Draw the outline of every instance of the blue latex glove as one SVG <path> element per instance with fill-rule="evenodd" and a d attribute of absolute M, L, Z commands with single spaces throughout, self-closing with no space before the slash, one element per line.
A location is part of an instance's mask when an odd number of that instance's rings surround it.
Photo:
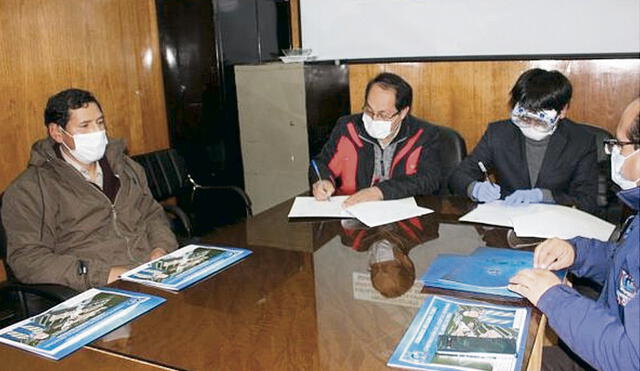
<path fill-rule="evenodd" d="M 543 194 L 541 190 L 537 188 L 527 190 L 517 190 L 510 195 L 505 198 L 505 204 L 509 206 L 525 206 L 531 203 L 540 203 L 543 199 Z"/>
<path fill-rule="evenodd" d="M 481 202 L 489 202 L 494 201 L 499 199 L 501 195 L 501 189 L 499 185 L 493 184 L 487 180 L 483 182 L 478 182 L 473 186 L 472 193 L 473 198 Z"/>

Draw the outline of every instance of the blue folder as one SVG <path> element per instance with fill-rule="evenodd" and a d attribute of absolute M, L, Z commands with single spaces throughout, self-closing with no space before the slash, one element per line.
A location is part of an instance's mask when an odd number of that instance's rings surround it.
<path fill-rule="evenodd" d="M 520 298 L 522 296 L 507 289 L 507 286 L 510 278 L 521 270 L 533 267 L 533 252 L 491 247 L 479 247 L 470 256 L 446 254 L 438 256 L 420 280 L 425 286 L 485 294 L 516 298 Z M 555 272 L 562 281 L 566 274 L 566 270 Z"/>

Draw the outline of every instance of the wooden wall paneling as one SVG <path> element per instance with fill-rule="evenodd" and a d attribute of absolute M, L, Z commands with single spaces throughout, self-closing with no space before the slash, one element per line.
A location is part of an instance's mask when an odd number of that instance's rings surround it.
<path fill-rule="evenodd" d="M 289 5 L 290 3 L 290 18 L 291 40 L 291 46 L 294 48 L 301 48 L 301 41 L 300 16 L 300 0 L 290 0 Z"/>
<path fill-rule="evenodd" d="M 574 92 L 568 115 L 571 119 L 601 127 L 613 132 L 622 111 L 628 102 L 640 94 L 640 59 L 601 59 L 599 60 L 465 61 L 372 64 L 354 64 L 349 66 L 351 107 L 352 112 L 359 112 L 364 102 L 364 90 L 366 83 L 378 73 L 386 71 L 396 73 L 404 77 L 414 88 L 413 114 L 429 121 L 456 129 L 465 137 L 468 150 L 472 149 L 479 140 L 489 122 L 509 118 L 509 91 L 521 73 L 533 67 L 559 70 L 572 81 Z"/>
<path fill-rule="evenodd" d="M 49 96 L 63 89 L 77 87 L 92 91 L 102 104 L 107 119 L 109 136 L 127 139 L 131 153 L 139 153 L 165 148 L 169 145 L 158 43 L 154 0 L 128 1 L 124 0 L 4 0 L 0 2 L 0 92 L 0 126 L 5 134 L 0 139 L 4 155 L 0 163 L 0 190 L 4 190 L 11 180 L 27 165 L 31 143 L 47 135 L 42 119 L 44 107 Z"/>
<path fill-rule="evenodd" d="M 623 110 L 633 98 L 640 96 L 640 59 L 620 59 L 614 60 L 571 61 L 566 64 L 564 71 L 572 82 L 574 89 L 574 95 L 568 115 L 576 120 L 605 128 L 613 134 Z"/>
<path fill-rule="evenodd" d="M 135 75 L 138 85 L 130 87 L 127 91 L 133 91 L 137 102 L 136 107 L 140 109 L 139 113 L 140 125 L 126 126 L 130 129 L 131 145 L 129 149 L 133 153 L 142 153 L 157 149 L 165 148 L 169 146 L 168 132 L 162 75 L 155 1 L 135 1 L 123 2 L 127 7 L 131 7 L 132 13 L 125 9 L 131 19 L 126 19 L 124 13 L 122 19 L 123 23 L 132 27 L 122 39 L 134 41 L 132 47 L 127 49 L 131 54 L 126 60 L 135 62 Z M 147 117 L 157 122 L 147 122 Z"/>

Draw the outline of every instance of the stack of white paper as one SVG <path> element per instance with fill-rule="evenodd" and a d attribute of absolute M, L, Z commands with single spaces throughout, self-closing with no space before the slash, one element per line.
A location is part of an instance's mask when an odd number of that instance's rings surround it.
<path fill-rule="evenodd" d="M 331 217 L 356 218 L 369 227 L 373 227 L 402 220 L 413 217 L 427 214 L 434 212 L 431 209 L 420 207 L 416 204 L 415 199 L 412 197 L 396 200 L 375 201 L 363 202 L 347 208 L 343 208 L 342 204 L 348 196 L 334 196 L 328 201 L 318 201 L 311 197 L 296 197 L 293 204 L 288 217 L 292 218 L 297 217 Z"/>
<path fill-rule="evenodd" d="M 499 200 L 490 203 L 478 204 L 476 208 L 459 218 L 459 221 L 462 221 L 494 225 L 509 227 L 513 227 L 512 220 L 514 218 L 523 215 L 528 215 L 547 210 L 558 208 L 563 208 L 563 206 L 547 204 L 530 204 L 526 206 L 507 206 L 503 201 Z"/>
<path fill-rule="evenodd" d="M 296 197 L 288 216 L 289 218 L 298 217 L 327 217 L 348 218 L 352 217 L 342 206 L 342 204 L 349 196 L 334 196 L 328 201 L 319 201 L 312 197 Z"/>
<path fill-rule="evenodd" d="M 544 238 L 557 237 L 563 239 L 568 239 L 580 236 L 607 241 L 615 229 L 615 225 L 607 222 L 585 212 L 573 208 L 565 207 L 566 208 L 549 211 L 544 211 L 533 214 L 520 216 L 512 218 L 514 230 L 517 236 L 522 237 L 537 237 Z"/>
<path fill-rule="evenodd" d="M 345 209 L 352 215 L 366 225 L 370 227 L 386 224 L 426 214 L 434 212 L 433 210 L 417 206 L 414 197 L 396 200 L 364 202 Z"/>
<path fill-rule="evenodd" d="M 517 236 L 524 237 L 550 238 L 555 237 L 566 239 L 580 236 L 607 241 L 615 228 L 614 225 L 580 210 L 566 206 L 549 204 L 531 204 L 527 206 L 507 206 L 502 200 L 490 203 L 480 204 L 475 209 L 461 217 L 460 221 L 472 222 L 509 227 L 513 227 Z"/>

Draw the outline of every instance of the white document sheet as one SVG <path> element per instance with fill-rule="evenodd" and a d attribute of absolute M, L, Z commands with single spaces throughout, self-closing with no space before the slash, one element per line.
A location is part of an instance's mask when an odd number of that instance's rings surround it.
<path fill-rule="evenodd" d="M 433 212 L 433 210 L 417 206 L 414 198 L 412 197 L 396 200 L 374 201 L 360 203 L 346 209 L 341 206 L 348 196 L 332 196 L 329 201 L 318 201 L 311 197 L 296 197 L 289 213 L 288 217 L 292 218 L 297 217 L 327 217 L 350 218 L 356 218 L 366 225 L 372 227 L 426 214 Z"/>
<path fill-rule="evenodd" d="M 458 219 L 462 221 L 501 226 L 509 227 L 513 227 L 512 218 L 523 215 L 527 215 L 545 210 L 550 210 L 558 207 L 562 208 L 563 206 L 546 204 L 530 204 L 526 206 L 509 206 L 505 205 L 504 201 L 500 200 L 489 203 L 480 204 L 473 210 Z"/>
<path fill-rule="evenodd" d="M 615 229 L 614 225 L 585 212 L 572 208 L 564 207 L 561 209 L 557 209 L 550 211 L 545 211 L 533 214 L 517 216 L 512 219 L 514 230 L 517 236 L 522 237 L 531 237 L 548 238 L 557 237 L 563 239 L 568 239 L 579 236 L 607 241 Z"/>
<path fill-rule="evenodd" d="M 480 204 L 473 210 L 461 217 L 459 221 L 471 222 L 509 227 L 513 227 L 517 237 L 529 237 L 548 238 L 555 237 L 566 239 L 580 236 L 599 239 L 606 242 L 616 226 L 580 210 L 566 206 L 550 204 L 531 204 L 527 206 L 506 206 L 502 200 L 489 203 Z"/>
<path fill-rule="evenodd" d="M 373 227 L 398 221 L 431 213 L 433 210 L 417 206 L 414 197 L 404 199 L 366 202 L 360 203 L 346 209 L 348 212 L 369 227 Z"/>
<path fill-rule="evenodd" d="M 312 197 L 296 197 L 288 215 L 289 218 L 300 217 L 325 217 L 348 218 L 354 217 L 346 211 L 342 206 L 342 204 L 349 196 L 332 196 L 329 201 L 319 201 Z"/>

